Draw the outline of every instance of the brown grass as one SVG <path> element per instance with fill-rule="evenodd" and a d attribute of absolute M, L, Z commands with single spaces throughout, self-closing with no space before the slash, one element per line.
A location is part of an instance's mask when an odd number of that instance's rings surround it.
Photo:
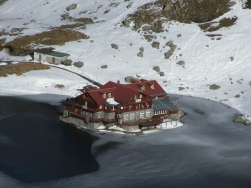
<path fill-rule="evenodd" d="M 46 31 L 35 35 L 26 36 L 17 38 L 5 44 L 4 46 L 12 49 L 11 51 L 11 55 L 28 55 L 34 51 L 33 47 L 40 44 L 45 45 L 63 45 L 67 42 L 72 41 L 76 41 L 82 39 L 86 39 L 89 37 L 88 36 L 84 34 L 77 31 L 66 29 L 62 29 L 62 28 L 71 27 L 69 26 L 61 26 L 63 27 L 61 28 L 55 28 L 50 31 Z M 31 45 L 33 43 L 34 46 Z"/>
<path fill-rule="evenodd" d="M 41 64 L 33 63 L 21 63 L 17 64 L 12 64 L 0 66 L 0 77 L 7 77 L 9 75 L 15 74 L 19 76 L 23 74 L 24 73 L 34 70 L 45 70 L 50 69 L 50 66 Z"/>

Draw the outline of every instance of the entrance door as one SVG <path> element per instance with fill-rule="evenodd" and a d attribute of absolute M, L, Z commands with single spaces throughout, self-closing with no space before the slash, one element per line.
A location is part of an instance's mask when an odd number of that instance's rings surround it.
<path fill-rule="evenodd" d="M 52 57 L 52 63 L 55 64 L 55 57 Z"/>
<path fill-rule="evenodd" d="M 42 59 L 42 55 L 40 53 L 39 55 L 39 61 L 43 60 Z"/>

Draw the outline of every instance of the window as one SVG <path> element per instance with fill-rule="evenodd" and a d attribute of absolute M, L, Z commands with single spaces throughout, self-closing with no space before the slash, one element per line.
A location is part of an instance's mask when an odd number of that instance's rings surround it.
<path fill-rule="evenodd" d="M 124 114 L 124 121 L 128 121 L 129 119 L 129 114 Z"/>
<path fill-rule="evenodd" d="M 108 93 L 108 97 L 111 97 L 111 93 Z"/>
<path fill-rule="evenodd" d="M 150 117 L 150 111 L 148 111 L 150 110 L 146 111 L 146 117 Z"/>
<path fill-rule="evenodd" d="M 142 98 L 142 94 L 141 95 L 140 93 L 139 98 Z"/>
<path fill-rule="evenodd" d="M 140 112 L 140 118 L 143 118 L 144 116 L 144 112 Z"/>
<path fill-rule="evenodd" d="M 135 113 L 130 113 L 130 120 L 134 120 L 135 118 Z"/>
<path fill-rule="evenodd" d="M 145 90 L 145 86 L 143 86 L 142 85 L 141 90 Z"/>
<path fill-rule="evenodd" d="M 102 109 L 102 105 L 101 106 L 100 104 L 99 109 Z"/>
<path fill-rule="evenodd" d="M 102 97 L 105 98 L 106 98 L 106 94 L 103 94 Z"/>
<path fill-rule="evenodd" d="M 154 85 L 151 85 L 151 89 L 154 89 Z"/>

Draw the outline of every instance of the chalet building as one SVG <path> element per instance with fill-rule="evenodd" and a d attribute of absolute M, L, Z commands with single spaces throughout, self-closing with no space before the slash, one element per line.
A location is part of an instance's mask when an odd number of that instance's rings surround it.
<path fill-rule="evenodd" d="M 174 114 L 178 113 L 178 109 L 173 103 L 169 101 L 169 97 L 158 83 L 154 80 L 149 81 L 142 79 L 138 81 L 133 80 L 130 84 L 121 84 L 110 81 L 101 87 L 99 88 L 89 88 L 84 90 L 82 94 L 74 98 L 63 101 L 61 102 L 64 106 L 64 112 L 63 117 L 67 118 L 70 116 L 76 118 L 80 121 L 83 121 L 87 128 L 95 131 L 99 126 L 104 125 L 108 127 L 115 124 L 129 132 L 132 132 L 136 129 L 145 129 L 154 128 L 163 122 L 163 118 L 167 117 L 170 114 Z"/>
<path fill-rule="evenodd" d="M 71 55 L 69 54 L 68 54 L 60 52 L 48 50 L 44 50 L 42 49 L 40 50 L 36 50 L 34 53 L 34 60 L 37 60 L 41 62 L 42 61 L 57 65 L 62 63 Z"/>

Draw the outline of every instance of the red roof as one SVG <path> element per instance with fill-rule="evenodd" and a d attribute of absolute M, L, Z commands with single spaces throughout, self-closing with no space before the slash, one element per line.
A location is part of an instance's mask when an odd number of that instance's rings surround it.
<path fill-rule="evenodd" d="M 162 94 L 166 93 L 163 88 L 159 85 L 157 81 L 155 80 L 147 81 L 149 80 L 141 80 L 140 84 L 139 86 L 139 82 L 135 83 L 127 84 L 124 86 L 137 90 L 142 90 L 141 87 L 144 86 L 145 86 L 145 89 L 143 91 L 144 94 L 148 95 L 152 96 L 150 95 Z M 151 88 L 151 85 L 154 85 L 154 89 Z"/>
<path fill-rule="evenodd" d="M 111 93 L 111 97 L 114 97 L 115 89 L 116 88 L 110 88 L 108 89 L 102 89 L 87 91 L 87 92 L 91 97 L 98 105 L 103 104 L 105 103 L 108 97 L 106 96 L 104 99 L 103 94 L 104 94 L 108 95 L 106 94 Z"/>
<path fill-rule="evenodd" d="M 161 86 L 159 85 L 157 81 L 153 80 L 150 81 L 141 79 L 140 81 L 134 83 L 126 84 L 120 84 L 110 81 L 105 84 L 98 89 L 92 90 L 87 91 L 91 97 L 98 105 L 102 104 L 106 104 L 105 103 L 108 97 L 107 95 L 105 98 L 101 95 L 111 93 L 111 97 L 114 98 L 115 101 L 123 103 L 129 100 L 137 94 L 140 93 L 151 96 L 152 95 L 160 94 L 164 94 L 165 92 Z M 142 91 L 142 86 L 144 86 L 143 90 Z M 153 84 L 153 88 L 151 87 Z"/>
<path fill-rule="evenodd" d="M 114 97 L 115 101 L 121 102 L 121 103 L 125 102 L 136 95 L 136 94 L 140 92 L 141 91 L 135 90 L 131 88 L 126 87 L 126 85 L 122 84 L 115 83 L 115 82 L 110 81 L 108 82 L 104 85 L 99 88 L 102 89 L 107 89 L 111 87 L 115 87 L 116 88 L 115 90 Z"/>

